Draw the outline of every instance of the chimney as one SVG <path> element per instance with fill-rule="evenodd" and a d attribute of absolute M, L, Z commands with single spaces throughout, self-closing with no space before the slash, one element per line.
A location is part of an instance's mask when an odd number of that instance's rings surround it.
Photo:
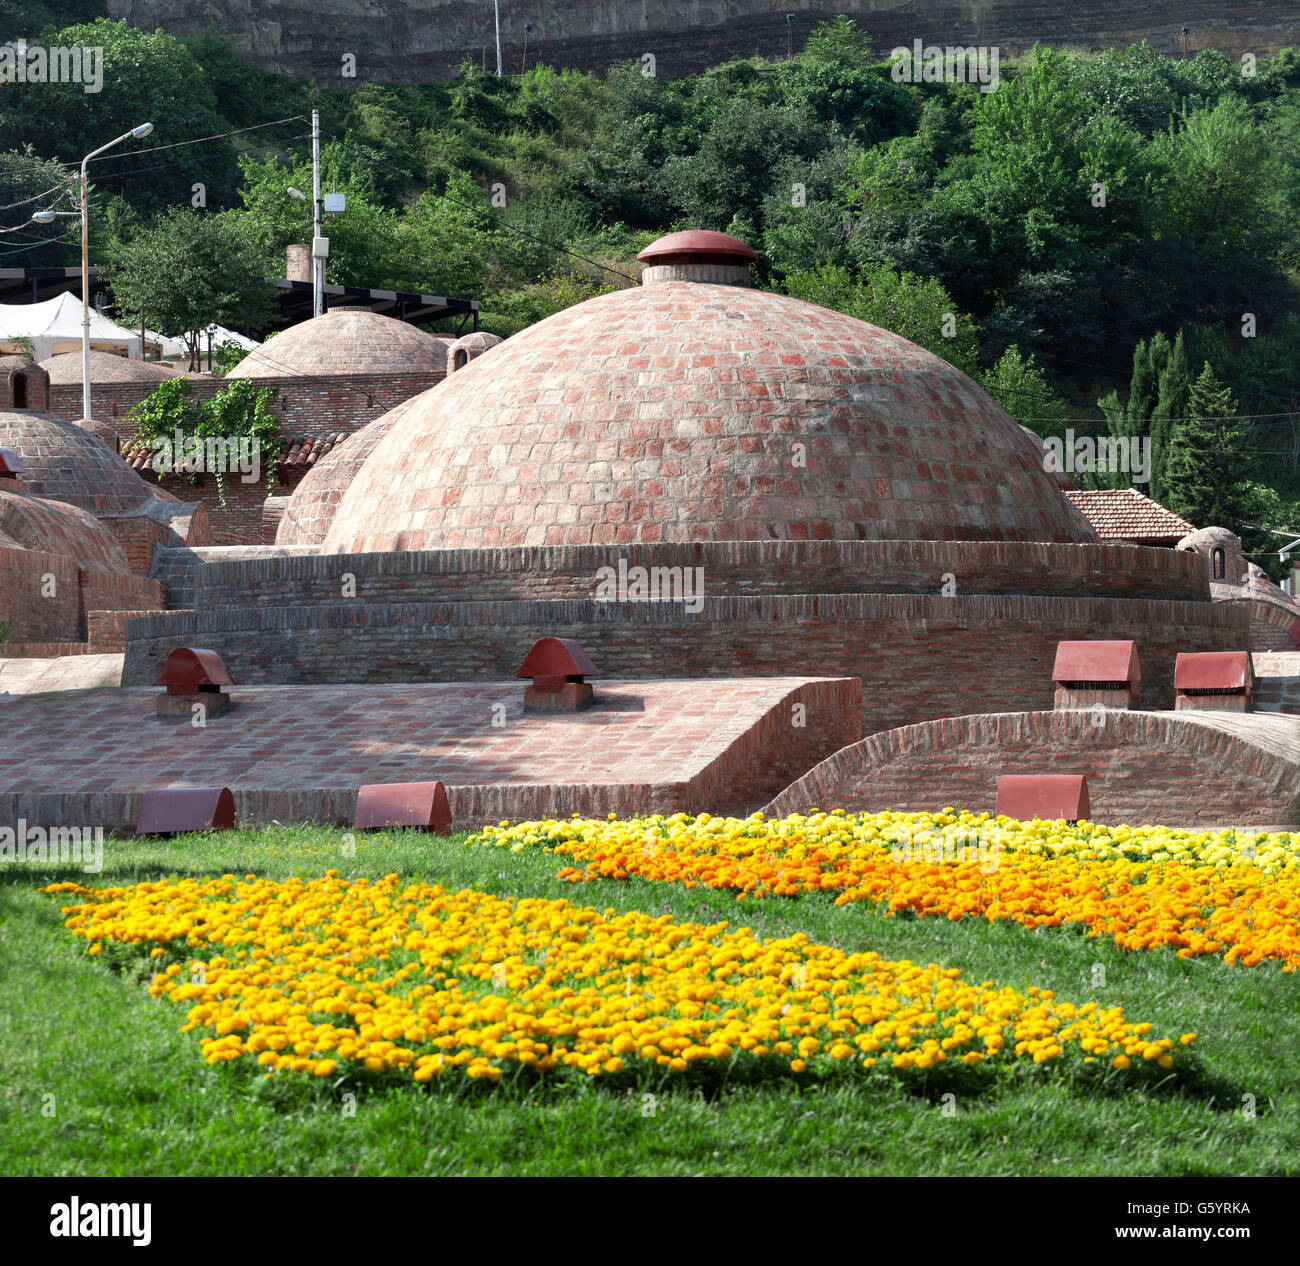
<path fill-rule="evenodd" d="M 311 283 L 313 279 L 311 249 L 308 244 L 290 244 L 285 247 L 285 275 L 287 280 Z"/>

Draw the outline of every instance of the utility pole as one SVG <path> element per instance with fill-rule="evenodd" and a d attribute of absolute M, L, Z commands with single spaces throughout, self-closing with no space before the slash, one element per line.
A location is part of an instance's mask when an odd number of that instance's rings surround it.
<path fill-rule="evenodd" d="M 503 77 L 503 69 L 500 24 L 500 9 L 499 0 L 494 0 L 496 36 L 497 66 L 497 78 Z"/>
<path fill-rule="evenodd" d="M 321 316 L 323 311 L 325 272 L 324 240 L 322 230 L 323 207 L 321 193 L 320 168 L 320 145 L 319 112 L 313 108 L 311 123 L 313 182 L 312 196 L 313 214 L 313 234 L 312 253 L 313 275 L 313 316 Z"/>

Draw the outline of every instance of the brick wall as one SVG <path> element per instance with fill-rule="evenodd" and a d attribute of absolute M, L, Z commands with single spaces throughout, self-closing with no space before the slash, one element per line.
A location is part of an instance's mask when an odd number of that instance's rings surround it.
<path fill-rule="evenodd" d="M 0 549 L 0 620 L 12 619 L 9 643 L 77 641 L 83 636 L 77 562 L 70 557 L 31 550 Z M 53 593 L 43 597 L 43 576 L 53 576 Z"/>
<path fill-rule="evenodd" d="M 354 431 L 406 399 L 442 381 L 443 372 L 409 374 L 299 376 L 257 379 L 257 385 L 278 388 L 274 408 L 280 413 L 285 434 L 315 435 Z M 95 419 L 110 425 L 124 441 L 132 437 L 134 429 L 126 414 L 158 386 L 157 382 L 92 384 L 92 409 Z M 52 385 L 50 411 L 65 418 L 79 418 L 82 413 L 82 389 L 80 383 Z M 190 399 L 196 403 L 209 399 L 227 384 L 223 378 L 190 378 Z"/>
<path fill-rule="evenodd" d="M 314 436 L 352 433 L 405 400 L 442 381 L 442 372 L 392 375 L 340 375 L 258 379 L 256 384 L 278 389 L 273 406 L 280 415 L 282 431 L 285 436 Z M 226 479 L 227 505 L 222 507 L 213 475 L 198 475 L 194 484 L 183 476 L 166 476 L 158 485 L 184 502 L 197 501 L 207 507 L 214 544 L 256 544 L 262 540 L 262 505 L 268 495 L 289 495 L 310 467 L 282 467 L 276 484 L 268 483 L 265 471 L 256 483 L 245 484 L 236 476 Z M 92 409 L 96 419 L 112 426 L 123 442 L 132 438 L 135 430 L 127 415 L 130 408 L 145 398 L 158 383 L 92 384 Z M 51 387 L 51 412 L 74 419 L 83 412 L 80 384 L 60 384 Z M 190 379 L 190 396 L 195 402 L 209 399 L 226 385 L 223 379 Z M 155 482 L 155 474 L 142 470 L 143 477 Z"/>
<path fill-rule="evenodd" d="M 84 569 L 80 570 L 80 595 L 81 611 L 80 626 L 84 636 L 88 631 L 87 614 L 91 611 L 161 611 L 163 607 L 163 587 L 158 581 L 135 575 L 118 575 Z"/>
<path fill-rule="evenodd" d="M 249 683 L 395 682 L 500 680 L 514 675 L 533 641 L 546 634 L 578 638 L 605 675 L 634 679 L 770 676 L 813 673 L 862 677 L 864 734 L 945 715 L 1052 707 L 1052 667 L 1058 641 L 1079 636 L 1137 640 L 1143 661 L 1144 699 L 1150 707 L 1173 707 L 1172 668 L 1176 651 L 1245 649 L 1248 614 L 1223 604 L 1115 599 L 892 595 L 803 595 L 705 599 L 700 615 L 687 614 L 678 604 L 535 601 L 277 606 L 172 613 L 129 623 L 124 684 L 151 682 L 166 654 L 178 645 L 197 644 L 219 651 L 238 681 Z"/>
<path fill-rule="evenodd" d="M 1032 712 L 936 720 L 871 736 L 825 761 L 776 798 L 765 811 L 779 816 L 812 808 L 856 810 L 937 810 L 948 806 L 993 812 L 1001 773 L 1081 773 L 1088 777 L 1092 820 L 1103 823 L 1168 823 L 1178 825 L 1279 825 L 1300 823 L 1300 772 L 1295 761 L 1266 746 L 1191 720 L 1186 713 L 1110 712 L 1100 722 L 1088 712 Z"/>
<path fill-rule="evenodd" d="M 129 619 L 143 617 L 159 613 L 160 608 L 147 608 L 136 610 L 88 610 L 86 614 L 89 653 L 122 653 L 125 649 L 125 634 L 126 624 Z"/>
<path fill-rule="evenodd" d="M 340 577 L 354 575 L 358 599 L 370 603 L 593 598 L 601 567 L 682 567 L 703 568 L 704 593 L 717 596 L 774 593 L 941 593 L 949 576 L 959 596 L 998 594 L 1030 596 L 1101 597 L 1204 601 L 1209 594 L 1207 560 L 1191 553 L 1122 545 L 917 541 L 773 541 L 625 546 L 560 546 L 262 558 L 258 555 L 204 565 L 194 576 L 195 605 L 207 609 L 261 604 L 302 605 L 343 601 Z"/>

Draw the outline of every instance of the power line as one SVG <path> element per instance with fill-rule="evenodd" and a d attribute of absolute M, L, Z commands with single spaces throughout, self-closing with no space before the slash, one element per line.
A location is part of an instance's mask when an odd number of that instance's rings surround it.
<path fill-rule="evenodd" d="M 145 146 L 134 152 L 136 156 L 143 153 L 152 153 L 173 148 L 189 146 L 224 139 L 232 136 L 296 121 L 305 121 L 305 116 L 300 115 L 254 125 L 204 137 L 156 146 Z M 59 163 L 59 165 L 68 168 L 80 167 L 80 160 Z M 129 156 L 125 154 L 116 154 L 103 161 L 111 161 Z"/>

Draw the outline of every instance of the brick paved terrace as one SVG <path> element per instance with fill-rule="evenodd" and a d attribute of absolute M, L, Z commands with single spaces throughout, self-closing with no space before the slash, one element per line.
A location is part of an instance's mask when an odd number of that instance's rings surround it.
<path fill-rule="evenodd" d="M 0 824 L 83 825 L 128 832 L 136 821 L 141 793 L 149 787 L 226 785 L 234 790 L 240 821 L 352 821 L 357 788 L 365 783 L 444 780 L 457 828 L 506 818 L 645 811 L 753 811 L 813 765 L 862 736 L 857 678 L 792 678 L 595 683 L 598 703 L 580 713 L 523 713 L 524 683 L 232 687 L 233 710 L 200 728 L 155 717 L 156 689 L 91 690 L 17 696 L 0 703 Z"/>

